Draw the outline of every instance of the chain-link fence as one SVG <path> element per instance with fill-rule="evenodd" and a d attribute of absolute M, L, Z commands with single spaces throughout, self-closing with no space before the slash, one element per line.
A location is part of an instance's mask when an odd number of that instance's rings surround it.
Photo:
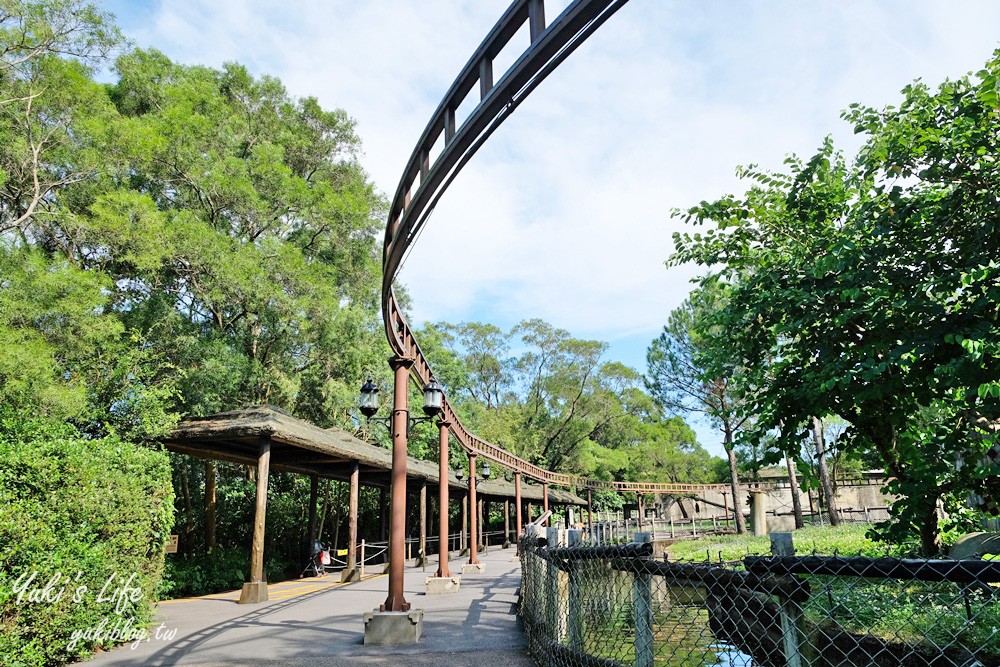
<path fill-rule="evenodd" d="M 1000 562 L 976 560 L 957 561 L 809 556 L 754 556 L 732 563 L 681 563 L 654 559 L 652 543 L 598 546 L 546 546 L 546 540 L 526 536 L 520 544 L 522 570 L 521 613 L 532 654 L 541 665 L 619 665 L 689 667 L 708 665 L 787 667 L 910 666 L 957 667 L 1000 667 Z"/>

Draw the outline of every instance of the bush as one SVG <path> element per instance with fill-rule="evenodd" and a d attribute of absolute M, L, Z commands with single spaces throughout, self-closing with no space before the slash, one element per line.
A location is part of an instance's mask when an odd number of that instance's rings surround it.
<path fill-rule="evenodd" d="M 168 555 L 159 592 L 159 599 L 169 599 L 188 596 L 198 596 L 240 589 L 248 579 L 250 560 L 250 548 L 217 547 L 213 552 L 207 555 Z M 276 555 L 266 555 L 264 563 L 266 581 L 279 581 L 286 578 L 289 571 L 295 569 L 294 564 Z M 267 545 L 264 554 L 268 554 Z"/>
<path fill-rule="evenodd" d="M 0 409 L 0 662 L 6 665 L 55 665 L 84 657 L 97 647 L 106 648 L 115 643 L 113 634 L 142 633 L 152 619 L 155 592 L 162 574 L 165 544 L 173 519 L 173 495 L 167 455 L 113 438 L 86 440 L 65 425 L 46 423 Z M 103 629 L 100 637 L 81 636 L 85 630 Z M 51 582 L 45 601 L 35 597 Z"/>

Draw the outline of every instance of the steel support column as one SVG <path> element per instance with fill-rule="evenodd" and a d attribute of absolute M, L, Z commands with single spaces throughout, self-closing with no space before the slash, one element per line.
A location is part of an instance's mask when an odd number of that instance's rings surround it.
<path fill-rule="evenodd" d="M 515 509 L 516 517 L 515 521 L 516 535 L 516 541 L 519 542 L 522 529 L 522 509 L 521 486 L 521 472 L 517 471 L 514 476 L 515 488 Z"/>
<path fill-rule="evenodd" d="M 469 542 L 469 549 L 470 557 L 468 563 L 471 565 L 476 565 L 480 563 L 477 553 L 478 547 L 479 535 L 476 518 L 478 506 L 476 492 L 476 453 L 469 453 L 469 533 L 470 537 Z"/>
<path fill-rule="evenodd" d="M 408 395 L 409 371 L 413 363 L 413 358 L 396 356 L 389 361 L 394 373 L 394 399 L 392 417 L 391 519 L 390 526 L 388 595 L 384 604 L 380 606 L 381 611 L 408 611 L 411 607 L 405 600 L 403 594 L 404 584 L 407 465 Z"/>
<path fill-rule="evenodd" d="M 450 553 L 448 540 L 449 520 L 449 431 L 450 421 L 438 421 L 439 431 L 439 566 L 436 572 L 435 577 L 450 577 L 449 562 Z"/>

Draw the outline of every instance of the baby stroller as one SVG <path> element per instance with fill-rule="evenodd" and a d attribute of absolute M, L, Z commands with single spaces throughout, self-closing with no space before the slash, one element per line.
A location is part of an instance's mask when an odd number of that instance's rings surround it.
<path fill-rule="evenodd" d="M 304 569 L 300 574 L 300 578 L 304 578 L 307 574 L 318 577 L 326 576 L 325 567 L 331 564 L 331 559 L 329 550 L 323 545 L 321 541 L 317 540 L 312 543 L 310 551 L 311 555 Z"/>

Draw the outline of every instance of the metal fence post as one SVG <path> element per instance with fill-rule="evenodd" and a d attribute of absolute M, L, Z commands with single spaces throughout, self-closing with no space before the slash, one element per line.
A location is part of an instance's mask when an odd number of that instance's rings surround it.
<path fill-rule="evenodd" d="M 635 635 L 634 639 L 635 661 L 636 667 L 654 667 L 652 608 L 652 579 L 650 574 L 642 572 L 634 572 L 632 591 L 633 606 L 635 615 Z M 635 533 L 635 542 L 650 542 L 651 537 L 649 533 Z"/>
<path fill-rule="evenodd" d="M 780 620 L 781 625 L 783 649 L 786 667 L 805 667 L 801 650 L 801 644 L 798 627 L 802 612 L 794 601 L 784 596 L 779 596 Z"/>
<path fill-rule="evenodd" d="M 547 591 L 551 639 L 557 643 L 565 643 L 568 631 L 568 609 L 563 601 L 567 601 L 569 583 L 567 573 L 561 571 L 555 559 L 549 559 L 548 564 Z M 550 550 L 557 547 L 560 542 L 560 527 L 550 527 L 547 531 L 547 540 Z"/>
<path fill-rule="evenodd" d="M 583 594 L 580 569 L 582 563 L 570 560 L 568 564 L 568 639 L 570 648 L 583 649 Z M 568 535 L 568 547 L 579 547 L 582 543 L 582 530 L 569 530 Z"/>

